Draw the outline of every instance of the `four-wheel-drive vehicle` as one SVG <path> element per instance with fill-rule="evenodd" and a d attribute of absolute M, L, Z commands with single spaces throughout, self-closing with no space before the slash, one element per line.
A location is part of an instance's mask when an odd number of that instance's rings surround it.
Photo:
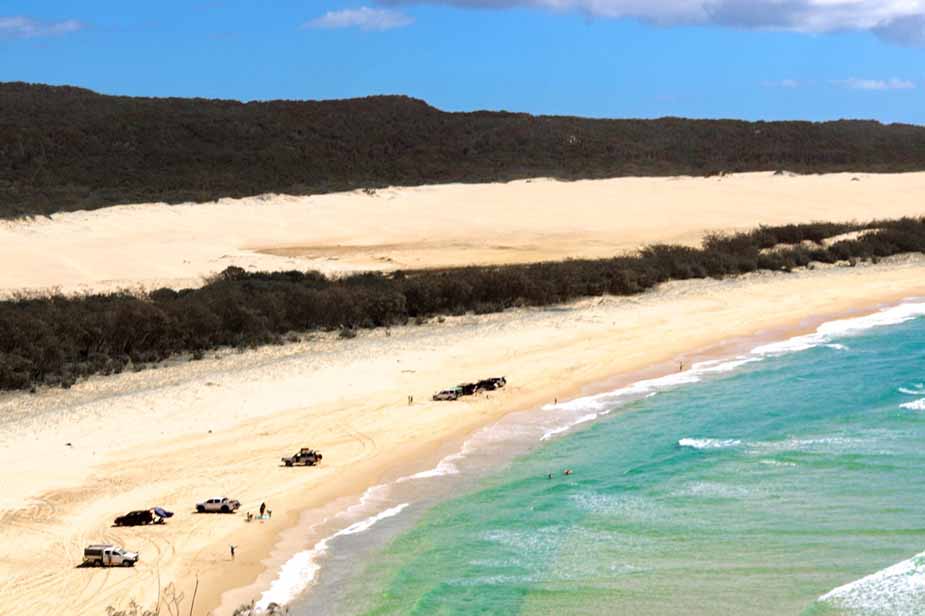
<path fill-rule="evenodd" d="M 460 388 L 454 388 L 452 389 L 444 390 L 434 394 L 432 399 L 435 401 L 451 401 L 458 400 L 461 394 Z"/>
<path fill-rule="evenodd" d="M 91 545 L 85 548 L 83 560 L 84 564 L 90 566 L 105 566 L 109 567 L 122 566 L 133 566 L 138 561 L 139 557 L 138 552 L 132 552 L 113 545 L 106 544 L 104 545 Z"/>
<path fill-rule="evenodd" d="M 487 391 L 491 391 L 496 389 L 503 388 L 506 384 L 506 377 L 493 377 L 482 380 L 477 383 L 478 389 Z"/>
<path fill-rule="evenodd" d="M 309 448 L 301 448 L 297 453 L 292 456 L 282 458 L 282 461 L 287 467 L 296 465 L 313 466 L 319 464 L 324 456 L 319 452 Z"/>
<path fill-rule="evenodd" d="M 480 389 L 478 383 L 465 383 L 458 385 L 456 389 L 460 392 L 461 395 L 466 396 L 474 395 Z"/>
<path fill-rule="evenodd" d="M 197 512 L 202 513 L 212 512 L 231 513 L 237 510 L 240 506 L 240 501 L 223 497 L 215 497 L 197 504 L 196 507 Z"/>
<path fill-rule="evenodd" d="M 118 517 L 114 520 L 114 526 L 136 526 L 163 523 L 163 519 L 151 510 L 139 510 L 133 511 Z"/>

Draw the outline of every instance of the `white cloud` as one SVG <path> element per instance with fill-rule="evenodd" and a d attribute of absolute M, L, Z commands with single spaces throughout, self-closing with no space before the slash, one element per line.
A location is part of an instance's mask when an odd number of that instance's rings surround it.
<path fill-rule="evenodd" d="M 356 9 L 348 9 L 329 12 L 304 24 L 304 27 L 333 29 L 342 28 L 358 28 L 368 31 L 382 31 L 407 26 L 414 22 L 413 18 L 398 11 L 385 9 L 375 9 L 364 6 Z"/>
<path fill-rule="evenodd" d="M 879 80 L 851 78 L 851 79 L 831 81 L 833 85 L 853 89 L 873 91 L 898 90 L 904 90 L 913 89 L 917 86 L 911 81 L 894 78 L 887 80 Z"/>
<path fill-rule="evenodd" d="M 591 16 L 606 18 L 634 18 L 662 25 L 716 25 L 752 29 L 766 29 L 816 33 L 850 30 L 870 31 L 884 39 L 907 45 L 925 45 L 925 0 L 377 0 L 382 5 L 441 4 L 484 9 L 497 8 L 530 7 L 561 11 L 578 11 Z"/>
<path fill-rule="evenodd" d="M 770 81 L 766 81 L 761 84 L 766 87 L 777 88 L 794 89 L 799 87 L 802 85 L 799 81 L 791 79 L 782 79 L 784 80 Z"/>
<path fill-rule="evenodd" d="M 44 22 L 22 16 L 0 16 L 0 38 L 30 38 L 60 35 L 78 31 L 85 26 L 80 22 L 75 20 L 68 20 L 56 22 Z"/>

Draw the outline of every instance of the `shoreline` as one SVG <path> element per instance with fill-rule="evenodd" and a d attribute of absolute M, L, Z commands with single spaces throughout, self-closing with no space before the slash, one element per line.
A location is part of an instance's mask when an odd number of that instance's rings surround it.
<path fill-rule="evenodd" d="M 71 390 L 0 398 L 0 411 L 17 411 L 24 419 L 0 430 L 6 490 L 0 544 L 16 541 L 24 554 L 0 566 L 0 605 L 27 605 L 45 614 L 67 593 L 76 609 L 90 613 L 134 599 L 145 606 L 155 603 L 158 576 L 191 598 L 195 580 L 199 581 L 195 614 L 229 613 L 240 597 L 227 593 L 273 576 L 271 555 L 279 547 L 281 535 L 323 504 L 350 505 L 370 486 L 432 467 L 477 430 L 515 412 L 603 390 L 656 373 L 674 372 L 680 357 L 689 365 L 709 353 L 728 357 L 745 340 L 798 334 L 838 316 L 851 316 L 925 292 L 925 257 L 912 257 L 853 268 L 827 268 L 788 274 L 755 274 L 734 280 L 673 282 L 635 298 L 598 298 L 552 309 L 521 310 L 495 315 L 454 317 L 439 325 L 409 326 L 390 332 L 371 332 L 349 341 L 321 338 L 289 347 L 272 348 L 80 383 Z M 142 561 L 135 571 L 91 572 L 70 569 L 82 544 L 99 537 L 142 550 Z M 508 376 L 509 386 L 499 393 L 455 403 L 405 405 L 409 391 L 419 400 L 445 385 L 496 374 Z M 106 523 L 116 514 L 150 503 L 172 507 L 179 515 L 161 528 L 115 530 Z M 245 503 L 237 516 L 187 516 L 191 504 L 220 491 Z M 325 464 L 315 469 L 280 469 L 279 456 L 298 446 L 315 446 L 325 453 Z M 246 525 L 242 514 L 265 500 L 277 514 L 265 523 Z M 227 556 L 230 542 L 240 546 L 235 562 Z M 90 451 L 84 444 L 99 435 L 99 451 Z M 288 541 L 309 541 L 295 529 Z M 255 593 L 240 591 L 244 602 L 260 597 Z"/>
<path fill-rule="evenodd" d="M 215 614 L 230 614 L 235 607 L 256 600 L 258 608 L 277 602 L 286 605 L 312 592 L 324 570 L 324 558 L 330 558 L 328 543 L 341 535 L 343 530 L 368 522 L 370 527 L 380 520 L 396 515 L 408 506 L 418 504 L 413 501 L 376 513 L 358 522 L 331 525 L 330 521 L 344 517 L 351 509 L 360 507 L 370 491 L 380 489 L 386 491 L 410 479 L 415 479 L 414 473 L 428 477 L 449 458 L 464 457 L 469 453 L 480 453 L 477 448 L 463 452 L 467 445 L 484 432 L 517 415 L 528 415 L 542 407 L 514 409 L 492 422 L 460 436 L 452 446 L 421 468 L 416 466 L 367 488 L 361 497 L 345 497 L 322 508 L 303 511 L 298 525 L 285 529 L 279 534 L 270 554 L 260 563 L 265 567 L 253 583 L 223 592 Z M 820 326 L 837 321 L 868 316 L 923 298 L 916 295 L 901 294 L 875 303 L 846 307 L 830 313 L 812 315 L 753 334 L 720 340 L 708 346 L 682 353 L 685 374 L 702 362 L 733 362 L 763 346 L 784 342 L 816 333 Z M 558 402 L 560 406 L 606 394 L 644 382 L 680 374 L 672 358 L 651 365 L 587 383 L 572 383 Z M 263 593 L 271 594 L 272 584 L 281 580 L 283 569 L 299 556 L 316 551 L 321 545 L 325 546 L 311 563 L 314 571 L 302 590 L 294 594 L 289 601 L 277 601 L 278 597 L 268 597 Z M 632 412 L 632 409 L 619 408 L 588 419 L 581 418 L 549 433 L 527 447 L 502 457 L 505 462 L 542 446 L 547 440 L 563 437 L 591 426 L 595 422 L 612 413 Z M 454 496 L 445 490 L 436 491 L 436 503 Z M 630 404 L 644 396 L 626 398 L 621 407 Z M 683 382 L 666 388 L 693 384 Z"/>

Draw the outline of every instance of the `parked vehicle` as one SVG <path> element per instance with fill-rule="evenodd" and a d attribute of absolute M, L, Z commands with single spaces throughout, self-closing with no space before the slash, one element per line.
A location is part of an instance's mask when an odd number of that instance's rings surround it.
<path fill-rule="evenodd" d="M 104 566 L 108 567 L 123 566 L 134 566 L 139 558 L 139 553 L 128 551 L 120 547 L 108 544 L 99 544 L 85 547 L 83 561 L 86 566 Z"/>
<path fill-rule="evenodd" d="M 441 391 L 435 394 L 432 399 L 435 401 L 451 401 L 458 400 L 461 394 L 460 388 L 450 389 Z"/>
<path fill-rule="evenodd" d="M 459 385 L 456 389 L 459 390 L 461 395 L 465 396 L 474 395 L 479 389 L 478 383 L 464 383 Z"/>
<path fill-rule="evenodd" d="M 503 388 L 506 384 L 506 377 L 493 377 L 482 380 L 477 383 L 478 389 L 487 391 L 491 391 L 496 389 Z"/>
<path fill-rule="evenodd" d="M 474 395 L 482 391 L 492 391 L 506 386 L 506 377 L 491 377 L 493 378 L 484 379 L 474 383 L 463 383 L 454 388 L 441 391 L 433 396 L 433 401 L 449 401 L 456 400 L 463 396 L 467 396 Z"/>
<path fill-rule="evenodd" d="M 197 504 L 195 509 L 200 513 L 234 513 L 240 506 L 240 502 L 234 499 L 230 499 L 226 497 L 214 497 Z"/>
<path fill-rule="evenodd" d="M 163 519 L 155 514 L 152 510 L 139 510 L 133 511 L 118 517 L 114 520 L 114 526 L 136 526 L 163 523 Z"/>
<path fill-rule="evenodd" d="M 321 453 L 309 448 L 301 448 L 297 453 L 292 456 L 282 458 L 282 462 L 288 467 L 296 465 L 313 466 L 319 464 L 324 456 Z"/>

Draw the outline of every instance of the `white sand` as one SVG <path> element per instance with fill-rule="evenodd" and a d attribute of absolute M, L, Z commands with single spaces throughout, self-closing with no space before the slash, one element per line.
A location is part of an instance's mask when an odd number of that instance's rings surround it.
<path fill-rule="evenodd" d="M 925 173 L 884 175 L 842 174 L 811 176 L 776 176 L 770 173 L 755 173 L 713 178 L 629 178 L 566 183 L 549 180 L 518 181 L 507 184 L 449 185 L 379 190 L 372 196 L 359 192 L 306 197 L 269 196 L 197 205 L 137 205 L 55 215 L 52 219 L 0 223 L 0 262 L 13 265 L 0 269 L 0 293 L 54 287 L 68 292 L 126 287 L 198 286 L 204 277 L 234 265 L 250 270 L 317 269 L 326 272 L 552 260 L 573 257 L 605 257 L 653 242 L 698 244 L 706 231 L 752 228 L 758 224 L 885 218 L 925 214 Z"/>
<path fill-rule="evenodd" d="M 827 268 L 794 274 L 752 275 L 738 280 L 674 283 L 641 297 L 592 299 L 564 308 L 449 319 L 446 323 L 365 333 L 350 341 L 322 335 L 311 341 L 80 383 L 72 389 L 0 397 L 0 613 L 102 614 L 107 605 L 125 605 L 131 598 L 153 607 L 159 583 L 175 582 L 189 600 L 198 576 L 197 615 L 221 605 L 222 614 L 273 578 L 264 565 L 283 529 L 296 525 L 302 510 L 346 502 L 386 478 L 433 467 L 446 447 L 505 414 L 569 396 L 589 384 L 654 365 L 671 371 L 686 354 L 744 336 L 783 337 L 814 325 L 811 321 L 925 293 L 925 259 L 916 257 L 856 268 Z M 73 289 L 189 281 L 233 263 L 266 267 L 325 264 L 335 270 L 368 265 L 369 251 L 304 261 L 251 253 L 251 249 L 312 244 L 387 244 L 405 247 L 386 251 L 395 264 L 486 262 L 510 252 L 511 260 L 607 254 L 651 241 L 696 242 L 704 229 L 753 227 L 755 223 L 883 217 L 922 213 L 925 175 L 871 176 L 776 177 L 755 174 L 722 179 L 628 180 L 566 184 L 544 181 L 497 186 L 450 186 L 299 199 L 253 200 L 196 206 L 135 206 L 64 215 L 49 221 L 5 224 L 0 232 L 0 256 L 18 265 L 0 272 L 5 290 L 54 286 Z M 142 561 L 134 571 L 76 569 L 84 544 L 110 540 L 141 551 Z M 276 512 L 265 524 L 245 524 L 242 516 L 198 516 L 190 513 L 196 501 L 221 494 L 239 498 L 251 512 L 265 499 Z M 466 380 L 504 374 L 511 385 L 500 394 L 448 404 L 429 403 L 432 391 Z M 162 528 L 116 529 L 109 526 L 115 515 L 158 504 L 178 514 Z M 278 458 L 303 445 L 323 450 L 326 462 L 318 469 L 281 469 Z M 238 559 L 229 561 L 228 543 L 239 545 Z"/>

